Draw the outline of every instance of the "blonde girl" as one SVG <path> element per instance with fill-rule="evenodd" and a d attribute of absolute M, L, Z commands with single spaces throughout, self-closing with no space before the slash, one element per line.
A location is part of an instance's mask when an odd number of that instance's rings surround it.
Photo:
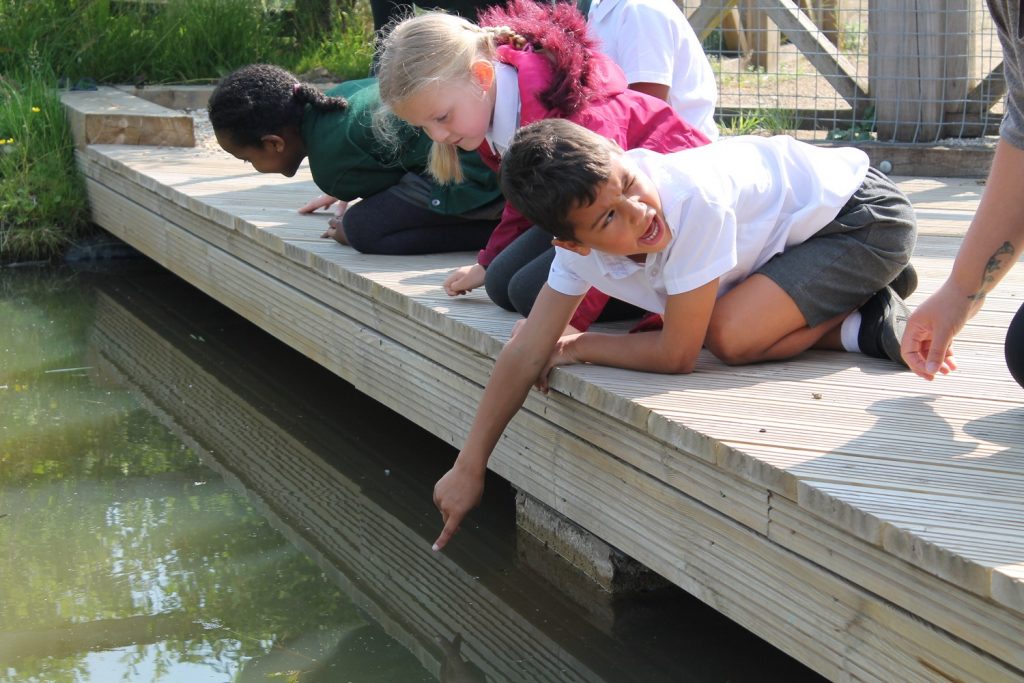
<path fill-rule="evenodd" d="M 397 23 L 383 39 L 377 73 L 383 110 L 377 118 L 377 127 L 386 128 L 389 114 L 422 129 L 434 142 L 427 168 L 440 183 L 460 180 L 459 150 L 476 150 L 487 164 L 496 169 L 517 128 L 544 118 L 566 118 L 617 142 L 624 150 L 641 147 L 665 153 L 708 143 L 707 137 L 682 120 L 665 101 L 629 89 L 621 70 L 597 50 L 583 17 L 571 3 L 541 4 L 526 0 L 511 0 L 505 8 L 493 7 L 481 13 L 479 26 L 459 17 L 432 11 Z M 484 285 L 491 299 L 504 308 L 528 315 L 555 253 L 549 236 L 526 220 L 515 208 L 507 205 L 501 221 L 474 265 L 455 270 L 444 283 L 447 293 L 454 296 Z M 592 289 L 570 324 L 584 331 L 604 309 L 608 298 Z M 626 311 L 610 311 L 605 317 L 621 317 Z"/>

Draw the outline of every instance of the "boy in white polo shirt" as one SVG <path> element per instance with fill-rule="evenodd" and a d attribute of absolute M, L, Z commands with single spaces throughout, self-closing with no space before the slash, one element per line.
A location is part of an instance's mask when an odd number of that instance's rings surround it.
<path fill-rule="evenodd" d="M 503 158 L 501 182 L 505 199 L 536 224 L 554 233 L 557 252 L 550 275 L 524 325 L 500 353 L 464 446 L 451 470 L 435 485 L 434 498 L 446 525 L 434 548 L 443 547 L 481 495 L 487 460 L 501 433 L 522 404 L 532 383 L 546 392 L 549 370 L 555 366 L 583 362 L 661 373 L 691 373 L 702 346 L 729 365 L 790 358 L 809 348 L 844 349 L 901 362 L 899 346 L 908 311 L 902 300 L 916 287 L 917 279 L 909 261 L 916 239 L 915 213 L 906 197 L 855 148 L 818 148 L 786 136 L 733 138 L 667 155 L 643 150 L 621 151 L 613 142 L 564 119 L 547 119 L 522 128 Z M 591 286 L 646 310 L 663 314 L 664 328 L 636 334 L 562 333 L 582 296 Z"/>

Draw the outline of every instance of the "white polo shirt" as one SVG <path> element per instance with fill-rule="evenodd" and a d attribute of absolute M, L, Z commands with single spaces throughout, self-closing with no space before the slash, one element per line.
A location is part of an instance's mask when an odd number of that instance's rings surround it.
<path fill-rule="evenodd" d="M 623 69 L 628 83 L 646 82 L 669 86 L 669 103 L 682 118 L 714 141 L 718 136 L 718 129 L 713 120 L 718 93 L 715 77 L 701 44 L 682 12 L 672 0 L 594 0 L 588 13 L 588 24 L 593 34 L 599 38 L 601 50 Z"/>
<path fill-rule="evenodd" d="M 718 277 L 720 296 L 767 262 L 772 256 L 807 240 L 832 220 L 861 185 L 869 167 L 868 155 L 856 148 L 819 148 L 786 136 L 743 136 L 723 139 L 710 145 L 662 155 L 642 148 L 625 152 L 656 185 L 671 235 L 667 248 L 655 254 L 648 254 L 645 263 L 592 250 L 586 257 L 558 247 L 547 282 L 556 291 L 569 295 L 582 295 L 592 286 L 609 295 L 651 312 L 664 313 L 668 296 L 694 290 Z"/>

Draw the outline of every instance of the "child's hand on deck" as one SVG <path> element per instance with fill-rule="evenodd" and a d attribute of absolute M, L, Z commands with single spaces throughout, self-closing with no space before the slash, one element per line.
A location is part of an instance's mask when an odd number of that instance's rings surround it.
<path fill-rule="evenodd" d="M 335 216 L 328 220 L 328 228 L 321 236 L 321 238 L 332 238 L 340 244 L 345 245 L 349 244 L 344 231 L 343 218 L 338 216 Z"/>
<path fill-rule="evenodd" d="M 451 272 L 444 282 L 444 288 L 446 293 L 450 296 L 455 296 L 468 293 L 470 291 L 484 284 L 486 270 L 479 264 L 472 264 L 474 265 L 461 267 Z"/>
<path fill-rule="evenodd" d="M 537 389 L 546 394 L 549 390 L 549 374 L 554 367 L 580 363 L 575 353 L 574 343 L 583 333 L 575 333 L 562 336 L 556 344 L 547 362 L 538 377 L 534 385 Z M 570 325 L 566 329 L 576 330 Z"/>
<path fill-rule="evenodd" d="M 434 504 L 441 513 L 444 527 L 440 535 L 433 545 L 433 550 L 441 550 L 458 530 L 463 519 L 470 510 L 479 504 L 482 497 L 484 486 L 483 474 L 456 464 L 435 484 L 433 496 Z"/>
<path fill-rule="evenodd" d="M 318 210 L 328 208 L 336 203 L 335 212 L 335 216 L 342 216 L 347 208 L 348 202 L 340 201 L 334 197 L 323 193 L 298 209 L 299 214 L 305 214 L 312 213 Z"/>

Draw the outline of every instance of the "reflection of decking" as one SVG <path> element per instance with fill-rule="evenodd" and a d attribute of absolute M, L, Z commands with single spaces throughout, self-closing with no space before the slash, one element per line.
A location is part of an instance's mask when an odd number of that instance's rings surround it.
<path fill-rule="evenodd" d="M 587 622 L 585 613 L 540 581 L 525 582 L 521 575 L 508 579 L 510 550 L 477 535 L 470 540 L 471 552 L 453 558 L 431 553 L 423 520 L 433 520 L 428 482 L 414 480 L 415 465 L 383 475 L 382 463 L 404 462 L 408 459 L 388 452 L 400 443 L 391 432 L 337 442 L 341 430 L 321 423 L 309 425 L 303 434 L 295 417 L 278 406 L 312 405 L 312 396 L 283 395 L 273 373 L 236 371 L 230 349 L 201 341 L 200 328 L 216 329 L 217 321 L 207 318 L 187 326 L 160 308 L 181 299 L 143 300 L 127 289 L 100 292 L 92 341 L 100 371 L 128 388 L 210 466 L 226 476 L 294 543 L 303 548 L 340 587 L 390 635 L 400 642 L 437 676 L 447 654 L 441 644 L 460 636 L 464 639 L 460 654 L 481 671 L 473 680 L 512 681 L 649 681 L 652 677 L 630 670 L 637 665 L 619 643 Z M 333 411 L 324 409 L 319 416 L 325 420 Z"/>
<path fill-rule="evenodd" d="M 1018 268 L 962 335 L 957 346 L 961 372 L 929 384 L 884 363 L 850 354 L 814 352 L 790 362 L 728 369 L 706 354 L 692 376 L 670 377 L 591 367 L 558 370 L 551 396 L 532 395 L 501 443 L 491 466 L 515 485 L 642 562 L 832 680 L 1024 680 L 1024 397 L 1000 362 L 1002 333 L 1024 290 L 1024 268 Z M 95 145 L 79 153 L 96 222 L 368 394 L 453 444 L 460 445 L 496 354 L 516 318 L 490 304 L 483 292 L 449 300 L 439 287 L 447 271 L 470 256 L 372 257 L 318 238 L 325 218 L 297 216 L 295 208 L 317 192 L 304 170 L 294 179 L 257 175 L 226 155 L 212 158 L 184 149 Z M 934 289 L 947 270 L 982 189 L 976 180 L 903 180 L 923 223 L 916 261 L 923 283 L 912 304 Z"/>

